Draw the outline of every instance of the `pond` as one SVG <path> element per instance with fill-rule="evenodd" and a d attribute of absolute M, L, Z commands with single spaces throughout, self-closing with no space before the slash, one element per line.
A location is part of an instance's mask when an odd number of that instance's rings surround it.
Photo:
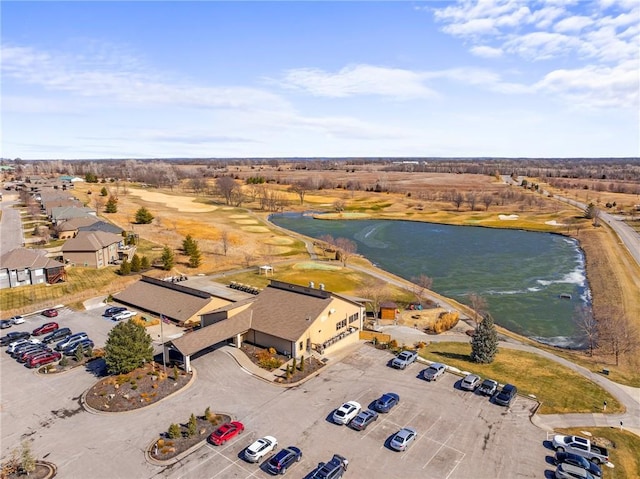
<path fill-rule="evenodd" d="M 408 280 L 423 274 L 433 278 L 433 291 L 467 304 L 469 293 L 477 293 L 487 301 L 490 312 L 498 324 L 510 330 L 544 343 L 565 347 L 583 347 L 584 341 L 573 319 L 576 308 L 589 303 L 590 295 L 586 279 L 583 253 L 576 240 L 555 234 L 468 226 L 457 226 L 405 221 L 375 220 L 318 220 L 307 214 L 284 214 L 271 216 L 271 221 L 278 226 L 315 238 L 325 235 L 348 238 L 356 242 L 358 252 L 383 269 Z"/>

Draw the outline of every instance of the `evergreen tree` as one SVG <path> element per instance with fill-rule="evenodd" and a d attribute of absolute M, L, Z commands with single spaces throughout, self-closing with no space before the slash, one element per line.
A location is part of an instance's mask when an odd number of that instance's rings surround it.
<path fill-rule="evenodd" d="M 119 274 L 125 276 L 130 274 L 132 270 L 132 264 L 128 262 L 126 258 L 125 258 L 120 266 L 119 271 L 118 269 Z"/>
<path fill-rule="evenodd" d="M 476 329 L 471 343 L 472 347 L 471 356 L 472 361 L 479 363 L 492 363 L 497 352 L 498 340 L 498 336 L 492 316 L 487 314 L 485 318 L 480 322 Z"/>
<path fill-rule="evenodd" d="M 141 269 L 141 258 L 137 255 L 139 254 L 134 254 L 131 262 L 130 267 L 131 272 L 139 272 Z"/>
<path fill-rule="evenodd" d="M 144 207 L 140 207 L 137 211 L 135 215 L 135 220 L 137 224 L 150 224 L 154 218 L 154 216 Z"/>
<path fill-rule="evenodd" d="M 96 174 L 92 173 L 86 173 L 85 178 L 85 182 L 90 183 L 98 183 L 98 178 Z"/>
<path fill-rule="evenodd" d="M 195 268 L 199 267 L 202 263 L 202 254 L 199 249 L 197 242 L 194 241 L 194 244 L 191 251 L 189 259 L 189 266 L 193 268 Z"/>
<path fill-rule="evenodd" d="M 193 238 L 191 235 L 187 235 L 185 239 L 183 240 L 182 244 L 182 248 L 185 253 L 185 254 L 190 256 L 194 248 L 197 248 L 197 243 Z"/>
<path fill-rule="evenodd" d="M 82 344 L 79 344 L 76 350 L 74 355 L 77 362 L 81 362 L 84 358 L 84 348 Z"/>
<path fill-rule="evenodd" d="M 195 415 L 192 413 L 189 420 L 188 425 L 188 437 L 195 436 L 197 432 L 197 421 Z"/>
<path fill-rule="evenodd" d="M 35 458 L 32 453 L 30 446 L 29 441 L 25 440 L 22 444 L 21 461 L 20 465 L 22 470 L 28 475 L 36 469 L 36 463 Z"/>
<path fill-rule="evenodd" d="M 100 192 L 100 196 L 106 197 L 107 195 L 108 197 L 108 191 L 106 187 L 107 186 L 103 186 Z"/>
<path fill-rule="evenodd" d="M 115 213 L 118 211 L 117 202 L 118 202 L 117 198 L 112 195 L 113 196 L 110 196 L 106 204 L 105 208 L 105 212 L 108 213 Z"/>
<path fill-rule="evenodd" d="M 153 350 L 151 338 L 142 325 L 132 321 L 118 323 L 110 332 L 105 347 L 105 360 L 109 374 L 126 374 L 148 362 L 152 361 L 153 357 Z"/>
<path fill-rule="evenodd" d="M 162 267 L 163 269 L 168 271 L 172 269 L 175 263 L 175 260 L 173 252 L 168 246 L 163 247 L 163 252 L 161 258 L 162 263 Z"/>
<path fill-rule="evenodd" d="M 596 207 L 592 202 L 590 203 L 589 203 L 584 212 L 584 217 L 588 219 L 594 219 L 596 216 Z"/>
<path fill-rule="evenodd" d="M 150 261 L 148 257 L 146 256 L 142 256 L 141 261 L 141 270 L 148 270 L 150 267 Z"/>
<path fill-rule="evenodd" d="M 174 423 L 172 424 L 171 424 L 168 430 L 168 434 L 169 438 L 173 439 L 177 439 L 181 437 L 182 433 L 179 425 Z"/>

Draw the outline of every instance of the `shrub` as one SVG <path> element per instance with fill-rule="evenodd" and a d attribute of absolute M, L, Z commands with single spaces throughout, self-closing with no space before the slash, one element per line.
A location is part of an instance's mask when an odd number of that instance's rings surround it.
<path fill-rule="evenodd" d="M 195 415 L 192 413 L 189 420 L 187 433 L 189 437 L 195 436 L 197 432 L 197 423 Z"/>
<path fill-rule="evenodd" d="M 392 339 L 389 343 L 389 347 L 392 349 L 394 349 L 398 348 L 398 342 L 394 339 Z"/>
<path fill-rule="evenodd" d="M 163 440 L 162 438 L 157 441 L 157 446 L 160 448 L 164 447 L 165 443 L 164 438 Z"/>
<path fill-rule="evenodd" d="M 304 356 L 301 356 L 300 364 L 299 369 L 302 372 L 304 372 L 305 361 Z"/>
<path fill-rule="evenodd" d="M 283 363 L 283 361 L 278 358 L 269 357 L 268 359 L 263 360 L 259 360 L 259 366 L 270 371 L 279 368 Z"/>
<path fill-rule="evenodd" d="M 61 360 L 59 361 L 59 365 L 63 367 L 64 367 L 68 366 L 69 362 L 69 360 L 67 356 L 63 356 Z"/>
<path fill-rule="evenodd" d="M 270 347 L 268 350 L 268 352 L 272 355 L 274 355 L 278 352 L 274 349 L 276 348 Z"/>
<path fill-rule="evenodd" d="M 433 331 L 438 334 L 451 329 L 458 323 L 459 319 L 459 312 L 442 312 L 433 325 Z"/>
<path fill-rule="evenodd" d="M 138 386 L 137 384 L 133 384 L 131 387 L 132 390 L 137 390 Z"/>
<path fill-rule="evenodd" d="M 179 425 L 174 423 L 172 424 L 171 424 L 168 430 L 168 434 L 169 438 L 173 439 L 177 439 L 181 437 L 182 435 L 181 429 Z"/>
<path fill-rule="evenodd" d="M 174 365 L 173 370 L 173 377 L 175 381 L 177 381 L 179 376 L 179 371 L 177 365 Z"/>
<path fill-rule="evenodd" d="M 205 410 L 204 415 L 205 419 L 209 420 L 210 421 L 212 414 L 209 406 Z"/>
<path fill-rule="evenodd" d="M 76 361 L 80 362 L 83 360 L 84 356 L 84 348 L 81 343 L 77 348 L 75 352 L 75 357 Z"/>
<path fill-rule="evenodd" d="M 294 356 L 291 368 L 294 373 L 297 368 L 297 361 L 295 357 Z"/>

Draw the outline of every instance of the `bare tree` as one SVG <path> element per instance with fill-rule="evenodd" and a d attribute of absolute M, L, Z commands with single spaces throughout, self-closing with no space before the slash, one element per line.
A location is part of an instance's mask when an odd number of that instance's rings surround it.
<path fill-rule="evenodd" d="M 357 244 L 353 241 L 347 238 L 336 238 L 335 243 L 336 247 L 338 250 L 339 258 L 342 262 L 345 267 L 347 262 L 350 257 L 356 253 L 357 249 Z"/>
<path fill-rule="evenodd" d="M 371 306 L 376 325 L 379 325 L 379 318 L 380 304 L 390 298 L 390 293 L 386 283 L 382 281 L 373 279 L 373 280 L 367 283 L 359 289 L 357 291 L 358 296 L 362 297 L 368 300 L 368 301 Z"/>
<path fill-rule="evenodd" d="M 306 192 L 310 190 L 312 186 L 310 180 L 306 179 L 305 180 L 297 181 L 292 184 L 289 188 L 289 191 L 296 193 L 299 197 L 301 206 L 303 203 Z"/>
<path fill-rule="evenodd" d="M 477 293 L 473 292 L 468 294 L 470 306 L 474 312 L 474 320 L 477 328 L 480 322 L 482 317 L 488 312 L 488 306 L 487 301 Z"/>
<path fill-rule="evenodd" d="M 423 296 L 426 291 L 431 289 L 433 283 L 433 279 L 423 274 L 412 278 L 413 288 L 413 292 L 416 298 L 416 301 L 420 304 L 422 304 Z"/>
<path fill-rule="evenodd" d="M 228 251 L 229 247 L 230 240 L 228 231 L 225 230 L 221 232 L 221 242 L 224 256 L 226 256 Z"/>
<path fill-rule="evenodd" d="M 598 336 L 600 340 L 600 344 L 607 347 L 609 353 L 614 355 L 616 366 L 619 366 L 620 358 L 628 355 L 632 356 L 640 348 L 638 339 L 639 337 L 637 326 L 630 321 L 621 314 L 620 308 L 612 306 L 607 308 L 606 312 L 599 320 Z"/>
<path fill-rule="evenodd" d="M 485 207 L 485 211 L 488 211 L 489 207 L 491 204 L 493 200 L 493 196 L 489 194 L 486 194 L 482 196 L 482 203 L 483 203 Z"/>
<path fill-rule="evenodd" d="M 336 212 L 340 213 L 344 211 L 345 207 L 345 204 L 343 200 L 337 199 L 339 200 L 334 201 L 333 206 Z"/>
<path fill-rule="evenodd" d="M 465 199 L 468 204 L 471 211 L 474 211 L 476 206 L 477 200 L 477 196 L 475 192 L 469 192 L 468 194 L 467 192 Z"/>
<path fill-rule="evenodd" d="M 231 205 L 232 199 L 237 188 L 236 181 L 230 176 L 222 176 L 216 179 L 216 185 L 218 192 L 225 200 L 225 205 Z"/>
<path fill-rule="evenodd" d="M 581 333 L 583 334 L 587 342 L 589 349 L 589 355 L 592 356 L 594 349 L 597 345 L 598 339 L 598 323 L 594 316 L 591 308 L 583 305 L 575 308 L 573 317 L 576 324 Z"/>
<path fill-rule="evenodd" d="M 451 200 L 456 207 L 456 210 L 459 210 L 461 205 L 464 201 L 464 197 L 462 193 L 458 192 L 454 193 Z"/>

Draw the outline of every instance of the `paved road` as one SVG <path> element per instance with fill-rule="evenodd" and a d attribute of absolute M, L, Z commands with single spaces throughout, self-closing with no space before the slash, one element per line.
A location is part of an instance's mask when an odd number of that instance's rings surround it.
<path fill-rule="evenodd" d="M 2 211 L 2 217 L 0 223 L 0 255 L 4 254 L 15 248 L 23 245 L 23 237 L 22 228 L 19 211 L 12 207 L 18 203 L 16 194 L 4 194 L 3 200 L 0 204 L 0 208 Z"/>

